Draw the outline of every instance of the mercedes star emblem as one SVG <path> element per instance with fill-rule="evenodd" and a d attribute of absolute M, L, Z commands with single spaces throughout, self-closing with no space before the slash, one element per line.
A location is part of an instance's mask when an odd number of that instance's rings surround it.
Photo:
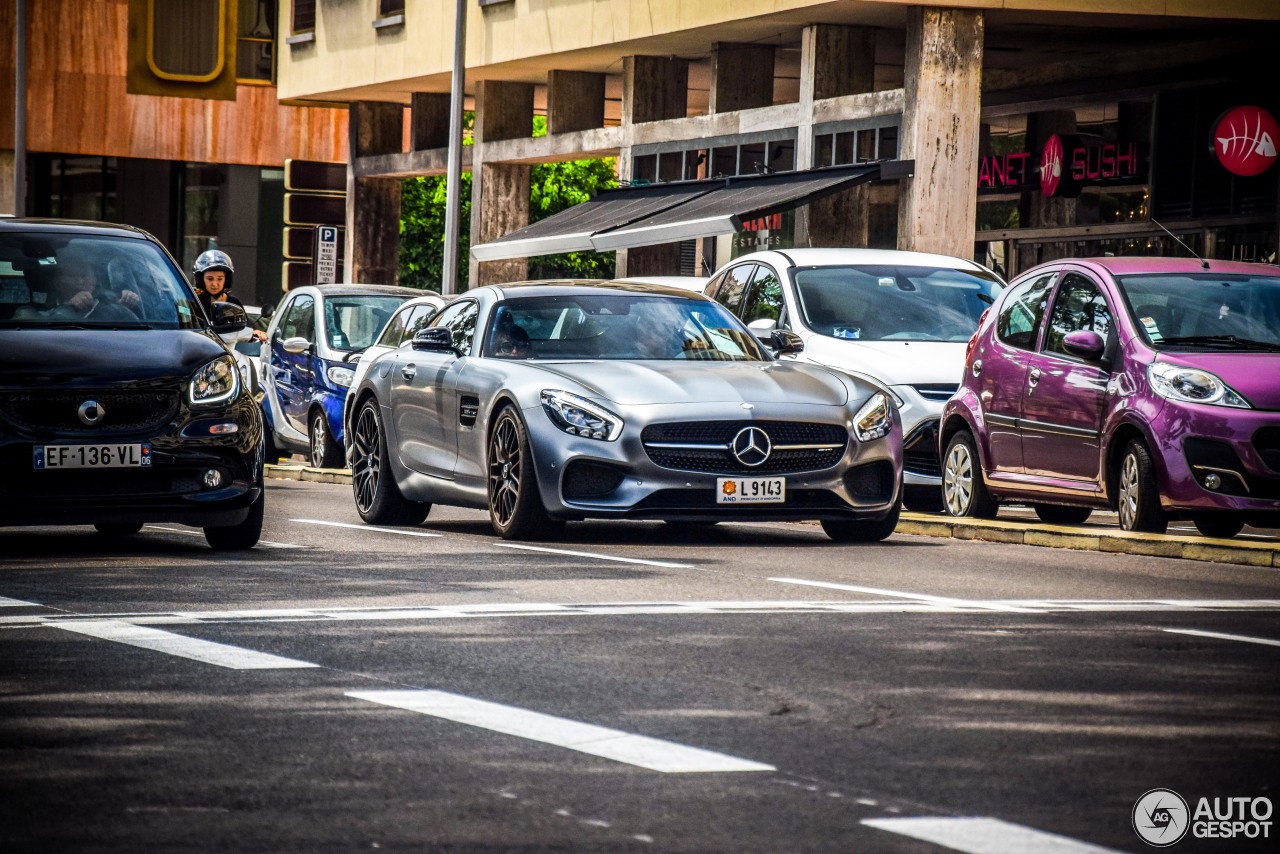
<path fill-rule="evenodd" d="M 86 400 L 78 407 L 77 412 L 79 418 L 86 426 L 95 426 L 102 420 L 105 415 L 105 410 L 100 403 L 95 400 Z"/>
<path fill-rule="evenodd" d="M 761 465 L 769 458 L 771 451 L 771 444 L 768 434 L 762 429 L 753 426 L 744 428 L 736 434 L 731 444 L 731 449 L 735 457 L 745 466 L 754 467 Z"/>

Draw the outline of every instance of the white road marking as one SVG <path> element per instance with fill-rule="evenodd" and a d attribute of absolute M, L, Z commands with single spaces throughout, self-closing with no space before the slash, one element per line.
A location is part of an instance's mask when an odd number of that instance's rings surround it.
<path fill-rule="evenodd" d="M 1192 636 L 1252 643 L 1262 645 L 1280 647 L 1280 640 L 1276 640 L 1214 632 L 1209 631 L 1186 629 L 1175 629 L 1165 628 L 1165 632 Z"/>
<path fill-rule="evenodd" d="M 421 537 L 439 538 L 444 536 L 441 534 L 418 530 L 387 528 L 358 524 L 344 523 L 320 520 L 302 519 L 291 519 L 290 521 L 298 523 L 327 526 L 372 532 Z"/>
<path fill-rule="evenodd" d="M 775 582 L 817 587 L 934 603 L 945 606 L 960 607 L 1018 613 L 1038 613 L 1039 609 L 996 602 L 978 601 L 903 592 L 878 588 L 781 577 L 768 578 Z"/>
<path fill-rule="evenodd" d="M 0 607 L 39 607 L 38 603 L 36 603 L 20 600 L 3 597 L 0 597 Z"/>
<path fill-rule="evenodd" d="M 204 537 L 203 531 L 157 525 L 146 525 L 145 528 L 191 536 Z M 257 547 L 272 549 L 303 549 L 308 547 L 302 545 L 261 540 L 257 543 Z"/>
<path fill-rule="evenodd" d="M 861 823 L 868 826 L 917 839 L 969 854 L 1022 854 L 1032 851 L 1042 854 L 1115 854 L 1115 850 L 992 818 L 979 817 L 948 818 L 944 817 L 913 817 L 909 818 L 882 818 L 864 819 Z"/>
<path fill-rule="evenodd" d="M 429 690 L 405 690 L 401 691 L 350 691 L 346 696 L 436 717 L 568 749 L 665 773 L 692 773 L 774 771 L 773 766 L 661 740 L 441 691 Z"/>
<path fill-rule="evenodd" d="M 186 637 L 157 629 L 140 626 L 119 620 L 80 620 L 52 624 L 57 628 L 76 633 L 237 670 L 313 668 L 318 665 L 204 640 Z"/>
<path fill-rule="evenodd" d="M 496 543 L 499 547 L 587 558 L 670 568 L 680 568 L 695 569 L 693 565 L 678 563 L 607 555 L 596 553 L 566 550 L 521 544 L 505 543 Z"/>

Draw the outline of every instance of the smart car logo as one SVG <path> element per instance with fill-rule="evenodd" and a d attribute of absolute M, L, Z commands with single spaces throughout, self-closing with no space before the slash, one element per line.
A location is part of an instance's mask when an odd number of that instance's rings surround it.
<path fill-rule="evenodd" d="M 771 442 L 765 430 L 755 427 L 747 427 L 739 431 L 735 436 L 731 444 L 731 449 L 735 457 L 745 466 L 754 467 L 761 465 L 769 458 L 771 451 Z"/>
<path fill-rule="evenodd" d="M 1238 106 L 1223 114 L 1215 124 L 1213 131 L 1213 151 L 1220 164 L 1232 174 L 1246 177 L 1258 175 L 1267 170 L 1277 159 L 1277 140 L 1280 136 L 1280 130 L 1275 119 L 1264 109 L 1254 106 Z"/>
<path fill-rule="evenodd" d="M 94 426 L 101 422 L 105 414 L 105 410 L 100 403 L 94 400 L 86 400 L 77 408 L 77 414 L 82 423 L 88 426 Z"/>
<path fill-rule="evenodd" d="M 1154 847 L 1167 847 L 1180 841 L 1187 832 L 1189 825 L 1189 813 L 1186 801 L 1173 790 L 1158 788 L 1146 792 L 1134 805 L 1132 819 L 1134 830 L 1143 841 Z"/>

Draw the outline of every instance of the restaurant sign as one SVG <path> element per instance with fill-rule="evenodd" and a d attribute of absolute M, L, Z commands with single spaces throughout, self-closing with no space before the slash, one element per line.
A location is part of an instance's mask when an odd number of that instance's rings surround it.
<path fill-rule="evenodd" d="M 980 159 L 978 175 L 979 190 L 1002 189 L 1030 189 L 1038 187 L 1045 196 L 1077 196 L 1083 186 L 1119 179 L 1127 179 L 1138 175 L 1139 164 L 1136 144 L 1132 141 L 1112 143 L 1075 136 L 1060 136 L 1054 133 L 1046 142 L 1038 158 L 1026 151 L 984 156 Z"/>
<path fill-rule="evenodd" d="M 1224 113 L 1213 125 L 1211 146 L 1217 160 L 1226 170 L 1235 175 L 1245 177 L 1256 176 L 1267 170 L 1277 159 L 1277 141 L 1280 137 L 1280 130 L 1274 117 L 1264 109 L 1254 106 L 1237 106 Z"/>

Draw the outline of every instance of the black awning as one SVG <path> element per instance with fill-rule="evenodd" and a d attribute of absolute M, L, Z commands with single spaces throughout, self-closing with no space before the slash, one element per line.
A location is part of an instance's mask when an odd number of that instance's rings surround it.
<path fill-rule="evenodd" d="M 625 226 L 702 196 L 717 189 L 706 182 L 684 184 L 671 184 L 602 191 L 589 201 L 579 204 L 506 235 L 498 240 L 472 247 L 471 253 L 479 261 L 499 260 L 595 249 L 591 237 L 600 232 Z"/>
<path fill-rule="evenodd" d="M 596 250 L 605 251 L 672 242 L 735 232 L 740 229 L 744 221 L 789 210 L 853 185 L 878 178 L 881 167 L 877 164 L 852 168 L 839 168 L 773 175 L 734 178 L 718 182 L 719 188 L 672 208 L 654 212 L 630 225 L 619 227 L 597 235 L 591 240 Z"/>
<path fill-rule="evenodd" d="M 471 253 L 480 262 L 588 250 L 607 251 L 733 233 L 747 220 L 789 210 L 848 187 L 880 177 L 882 165 L 878 164 L 758 176 L 750 176 L 602 191 L 594 198 L 489 243 L 472 246 Z"/>

